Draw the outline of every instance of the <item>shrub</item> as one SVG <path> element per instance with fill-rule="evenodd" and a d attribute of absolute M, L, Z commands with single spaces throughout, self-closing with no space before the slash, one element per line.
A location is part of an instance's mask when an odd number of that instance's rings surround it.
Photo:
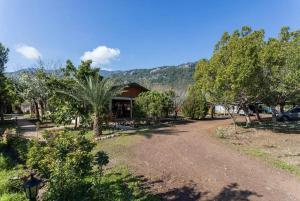
<path fill-rule="evenodd" d="M 70 163 L 64 163 L 57 161 L 58 162 L 53 168 L 51 171 L 51 175 L 48 184 L 47 191 L 44 195 L 44 196 L 43 200 L 47 201 L 60 200 L 70 201 L 81 200 L 86 200 L 90 197 L 88 189 L 92 186 L 85 179 L 85 177 L 81 176 L 80 176 L 75 172 Z"/>
<path fill-rule="evenodd" d="M 96 153 L 95 156 L 95 163 L 97 166 L 100 172 L 100 176 L 102 176 L 103 172 L 103 166 L 107 165 L 109 162 L 109 157 L 106 152 L 102 151 L 100 151 Z"/>
<path fill-rule="evenodd" d="M 23 192 L 22 185 L 22 181 L 18 179 L 13 179 L 13 178 L 18 176 L 20 172 L 16 170 L 4 170 L 0 171 L 0 196 L 1 198 L 3 194 L 17 193 L 21 193 Z"/>
<path fill-rule="evenodd" d="M 78 135 L 66 130 L 54 136 L 47 134 L 48 138 L 46 140 L 47 144 L 36 143 L 30 149 L 28 155 L 27 165 L 32 168 L 38 170 L 42 173 L 48 178 L 49 178 L 53 169 L 55 169 L 58 163 L 68 163 L 75 173 L 79 176 L 84 176 L 90 171 L 92 167 L 91 163 L 93 159 L 91 152 L 94 146 L 94 143 L 87 139 L 82 135 Z"/>
<path fill-rule="evenodd" d="M 27 161 L 26 162 L 27 166 L 31 168 L 31 169 L 35 169 L 37 170 L 44 175 L 44 176 L 49 177 L 50 173 L 50 169 L 49 165 L 50 165 L 48 160 L 49 156 L 50 153 L 47 153 L 48 149 L 50 152 L 50 149 L 46 147 L 44 147 L 39 143 L 36 142 L 29 150 L 27 157 L 28 157 Z"/>
<path fill-rule="evenodd" d="M 4 193 L 4 194 L 0 196 L 0 201 L 19 201 L 26 200 L 26 198 L 24 194 L 22 193 Z"/>
<path fill-rule="evenodd" d="M 10 169 L 14 166 L 14 162 L 7 156 L 2 153 L 0 153 L 0 170 L 6 170 Z"/>
<path fill-rule="evenodd" d="M 144 114 L 145 116 L 150 117 L 157 119 L 163 116 L 168 116 L 168 115 L 170 111 L 172 107 L 173 109 L 173 103 L 171 95 L 173 94 L 166 92 L 151 91 L 146 92 L 142 93 L 136 98 L 135 105 L 135 111 L 140 114 Z"/>
<path fill-rule="evenodd" d="M 105 152 L 101 151 L 97 152 L 94 157 L 91 153 L 94 145 L 90 140 L 86 139 L 83 135 L 68 131 L 64 131 L 53 135 L 47 132 L 46 144 L 36 143 L 30 148 L 27 163 L 29 167 L 34 168 L 46 174 L 44 174 L 48 179 L 46 186 L 47 191 L 43 195 L 43 200 L 47 201 L 62 200 L 66 201 L 85 200 L 93 201 L 104 200 L 127 200 L 152 200 L 141 190 L 137 179 L 122 170 L 118 170 L 107 174 L 103 174 L 103 166 L 108 164 L 109 158 Z M 93 165 L 97 166 L 93 169 L 92 169 Z"/>
<path fill-rule="evenodd" d="M 184 116 L 189 117 L 193 119 L 201 119 L 205 117 L 208 111 L 208 108 L 206 100 L 199 87 L 196 86 L 198 85 L 196 85 L 189 88 L 188 95 L 183 104 L 182 111 L 184 115 Z"/>
<path fill-rule="evenodd" d="M 88 197 L 88 190 L 92 185 L 86 181 L 86 177 L 92 174 L 93 156 L 91 152 L 95 144 L 93 143 L 82 135 L 66 130 L 55 134 L 48 133 L 45 135 L 47 143 L 46 144 L 36 143 L 29 149 L 27 165 L 32 168 L 36 169 L 44 175 L 49 180 L 47 188 L 48 189 L 44 196 L 44 200 L 84 200 L 84 197 Z"/>
<path fill-rule="evenodd" d="M 10 153 L 14 154 L 14 158 L 20 161 L 21 162 L 25 162 L 27 157 L 28 150 L 31 144 L 30 140 L 24 138 L 20 136 L 14 135 L 8 135 L 7 138 L 7 149 L 8 149 Z"/>

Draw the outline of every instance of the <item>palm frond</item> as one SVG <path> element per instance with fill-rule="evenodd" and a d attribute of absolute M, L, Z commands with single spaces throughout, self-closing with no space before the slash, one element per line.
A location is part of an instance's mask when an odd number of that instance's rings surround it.
<path fill-rule="evenodd" d="M 100 79 L 97 77 L 86 77 L 86 80 L 83 80 L 75 79 L 75 84 L 72 91 L 58 91 L 75 99 L 76 100 L 85 102 L 92 106 L 93 109 L 95 113 L 101 113 L 105 112 L 108 106 L 109 102 L 112 98 L 113 97 L 122 92 L 122 88 L 120 87 L 115 87 L 109 78 Z"/>

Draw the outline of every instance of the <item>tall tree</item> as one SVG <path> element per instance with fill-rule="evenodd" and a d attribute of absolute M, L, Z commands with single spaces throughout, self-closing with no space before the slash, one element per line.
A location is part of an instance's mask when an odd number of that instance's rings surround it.
<path fill-rule="evenodd" d="M 85 82 L 87 77 L 97 77 L 100 79 L 102 79 L 100 75 L 99 68 L 92 68 L 91 65 L 92 62 L 90 60 L 86 61 L 82 61 L 80 65 L 77 67 L 73 64 L 71 60 L 67 60 L 65 67 L 61 68 L 61 72 L 63 73 L 63 76 L 51 75 L 47 86 L 50 88 L 51 94 L 49 100 L 49 108 L 51 112 L 51 117 L 53 121 L 57 124 L 64 124 L 62 125 L 70 124 L 72 120 L 75 120 L 74 128 L 77 128 L 79 124 L 79 118 L 80 120 L 80 126 L 90 126 L 90 116 L 91 110 L 90 105 L 85 104 L 81 101 L 79 101 L 65 94 L 60 93 L 57 91 L 71 91 L 76 83 L 76 79 Z"/>
<path fill-rule="evenodd" d="M 201 59 L 197 65 L 194 77 L 196 82 L 199 83 L 203 90 L 209 101 L 215 104 L 222 104 L 228 111 L 232 105 L 240 106 L 245 111 L 247 124 L 251 123 L 251 120 L 249 116 L 249 105 L 253 104 L 259 100 L 259 96 L 258 93 L 262 87 L 262 79 L 261 75 L 262 71 L 259 60 L 259 55 L 264 43 L 264 30 L 252 31 L 250 27 L 243 27 L 241 31 L 234 31 L 231 35 L 226 32 L 223 35 L 221 39 L 217 44 L 213 56 L 209 61 Z"/>
<path fill-rule="evenodd" d="M 74 84 L 72 91 L 61 91 L 61 92 L 70 96 L 77 100 L 87 104 L 91 106 L 93 113 L 93 118 L 94 124 L 93 122 L 94 136 L 98 136 L 102 134 L 102 127 L 103 119 L 108 113 L 109 102 L 113 96 L 114 96 L 122 91 L 117 87 L 113 87 L 113 86 L 109 79 L 102 79 L 98 76 L 90 76 L 83 80 L 75 78 L 76 84 Z"/>
<path fill-rule="evenodd" d="M 200 119 L 205 118 L 206 115 L 208 111 L 208 106 L 205 97 L 202 92 L 202 91 L 198 84 L 191 86 L 188 91 L 188 94 L 183 104 L 182 110 L 184 115 L 193 119 Z"/>
<path fill-rule="evenodd" d="M 48 78 L 44 70 L 44 69 L 41 68 L 34 72 L 26 72 L 20 75 L 17 80 L 19 93 L 22 98 L 26 101 L 34 105 L 35 111 L 36 119 L 40 121 L 42 121 L 44 117 L 44 112 L 47 102 L 49 95 L 49 89 L 47 86 L 47 80 Z"/>
<path fill-rule="evenodd" d="M 270 105 L 273 111 L 273 118 L 275 121 L 275 112 L 276 114 L 275 106 L 280 104 L 280 111 L 284 113 L 284 106 L 287 101 L 295 102 L 295 97 L 300 91 L 300 32 L 298 31 L 290 32 L 288 27 L 283 27 L 279 35 L 278 39 L 274 38 L 269 39 L 266 43 L 261 53 L 260 58 L 262 64 L 263 70 L 263 79 L 264 83 L 263 85 L 266 91 L 262 96 L 263 101 L 267 104 Z"/>
<path fill-rule="evenodd" d="M 5 100 L 7 91 L 6 88 L 6 78 L 4 74 L 5 68 L 7 66 L 5 66 L 8 61 L 8 57 L 9 49 L 5 47 L 1 42 L 0 45 L 0 121 L 3 122 L 4 118 L 3 114 L 4 112 Z"/>

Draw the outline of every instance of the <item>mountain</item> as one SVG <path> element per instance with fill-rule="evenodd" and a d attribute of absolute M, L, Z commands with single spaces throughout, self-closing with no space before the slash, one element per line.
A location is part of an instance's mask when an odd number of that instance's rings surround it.
<path fill-rule="evenodd" d="M 160 88 L 167 89 L 165 88 L 182 89 L 186 89 L 189 85 L 193 83 L 193 74 L 195 70 L 196 62 L 192 62 L 174 66 L 164 66 L 148 69 L 136 69 L 124 71 L 114 72 L 107 75 L 119 83 L 124 83 L 135 82 L 140 84 L 146 87 L 151 89 L 156 88 Z"/>
<path fill-rule="evenodd" d="M 37 68 L 24 68 L 26 69 L 21 69 L 13 72 L 9 72 L 5 73 L 7 75 L 5 76 L 12 77 L 16 77 L 23 73 L 35 73 L 37 70 Z M 59 70 L 51 70 L 45 69 L 45 72 L 49 74 L 54 74 L 61 75 L 61 71 Z"/>
<path fill-rule="evenodd" d="M 196 62 L 190 62 L 184 64 L 172 66 L 163 66 L 147 69 L 135 69 L 123 71 L 117 70 L 119 71 L 113 71 L 101 70 L 100 74 L 105 77 L 109 77 L 119 84 L 124 84 L 132 82 L 138 83 L 150 89 L 168 89 L 172 88 L 176 90 L 185 90 L 189 85 L 193 83 L 193 74 L 196 66 Z M 34 72 L 37 70 L 33 68 L 28 68 L 12 72 L 7 73 L 7 76 L 13 77 L 19 75 L 24 72 Z M 46 70 L 47 73 L 54 73 L 60 75 L 60 70 Z"/>

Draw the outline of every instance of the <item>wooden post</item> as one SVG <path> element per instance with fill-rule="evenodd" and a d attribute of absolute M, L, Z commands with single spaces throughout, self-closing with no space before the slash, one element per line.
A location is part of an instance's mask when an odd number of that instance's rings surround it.
<path fill-rule="evenodd" d="M 130 99 L 130 116 L 132 120 L 133 118 L 133 102 L 131 97 Z"/>

